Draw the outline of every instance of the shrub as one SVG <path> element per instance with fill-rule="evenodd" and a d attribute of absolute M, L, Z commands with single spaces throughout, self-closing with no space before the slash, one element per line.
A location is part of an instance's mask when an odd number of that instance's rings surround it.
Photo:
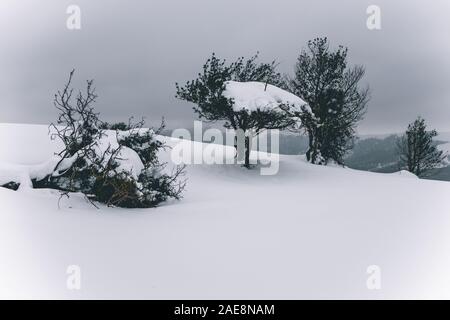
<path fill-rule="evenodd" d="M 65 148 L 58 153 L 59 160 L 53 170 L 43 180 L 33 180 L 33 186 L 37 188 L 52 188 L 60 190 L 66 195 L 70 192 L 83 192 L 90 201 L 94 200 L 110 206 L 133 208 L 143 208 L 154 207 L 171 198 L 180 199 L 185 186 L 183 166 L 176 167 L 171 173 L 167 172 L 165 163 L 159 163 L 158 152 L 166 146 L 154 137 L 164 128 L 164 122 L 158 130 L 145 129 L 143 120 L 135 124 L 117 126 L 115 131 L 104 129 L 107 125 L 99 119 L 99 114 L 94 112 L 92 105 L 97 97 L 92 86 L 92 80 L 87 82 L 86 96 L 79 92 L 74 105 L 71 99 L 73 91 L 70 86 L 74 71 L 72 71 L 65 87 L 55 95 L 54 105 L 60 112 L 57 123 L 51 125 L 51 137 L 62 141 Z M 118 128 L 127 128 L 125 132 Z"/>

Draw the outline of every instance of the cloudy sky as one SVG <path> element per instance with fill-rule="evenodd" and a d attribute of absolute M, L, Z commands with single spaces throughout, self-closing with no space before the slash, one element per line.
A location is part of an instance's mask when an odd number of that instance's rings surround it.
<path fill-rule="evenodd" d="M 131 115 L 144 116 L 154 124 L 164 115 L 170 127 L 191 127 L 195 118 L 190 105 L 176 100 L 174 84 L 194 78 L 205 59 L 214 51 L 221 57 L 232 59 L 242 55 L 246 57 L 260 50 L 262 60 L 278 59 L 282 73 L 292 73 L 296 58 L 308 40 L 318 36 L 327 36 L 334 45 L 342 44 L 349 47 L 351 63 L 362 64 L 367 68 L 365 81 L 372 88 L 372 97 L 366 117 L 359 127 L 360 133 L 399 132 L 420 113 L 431 125 L 441 131 L 450 131 L 450 0 L 340 0 L 148 0 L 107 0 L 29 0 L 0 0 L 0 122 L 49 123 L 57 116 L 52 106 L 52 97 L 55 91 L 62 86 L 70 70 L 76 68 L 76 86 L 82 86 L 84 80 L 94 78 L 99 96 L 97 107 L 107 121 L 125 120 Z M 66 27 L 67 7 L 74 4 L 81 8 L 81 30 L 70 30 Z M 370 30 L 366 27 L 367 7 L 374 4 L 381 8 L 381 30 Z"/>

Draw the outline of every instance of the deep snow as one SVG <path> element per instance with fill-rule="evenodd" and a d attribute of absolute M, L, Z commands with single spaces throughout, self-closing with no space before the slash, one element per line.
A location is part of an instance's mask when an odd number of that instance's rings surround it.
<path fill-rule="evenodd" d="M 84 201 L 82 195 L 72 195 L 70 199 L 62 198 L 58 209 L 58 192 L 48 190 L 23 190 L 17 193 L 0 187 L 0 298 L 88 298 L 215 299 L 381 298 L 450 298 L 450 183 L 418 179 L 408 174 L 379 174 L 340 168 L 309 165 L 297 156 L 281 156 L 279 174 L 272 176 L 261 176 L 258 170 L 249 170 L 233 165 L 188 165 L 188 184 L 184 199 L 170 202 L 158 209 L 132 210 L 101 207 L 100 211 Z M 47 137 L 47 126 L 0 124 L 0 167 L 38 164 L 47 160 L 58 148 Z M 66 289 L 66 270 L 69 265 L 80 265 L 82 274 L 80 292 Z M 367 290 L 367 268 L 370 264 L 381 267 L 381 290 Z M 179 141 L 164 137 L 172 145 Z"/>

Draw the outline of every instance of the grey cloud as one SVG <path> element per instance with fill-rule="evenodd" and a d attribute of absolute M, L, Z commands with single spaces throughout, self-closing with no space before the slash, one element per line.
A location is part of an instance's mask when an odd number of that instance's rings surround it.
<path fill-rule="evenodd" d="M 329 1 L 218 0 L 92 1 L 85 0 L 67 1 L 56 0 L 30 1 L 2 0 L 0 7 L 0 29 L 2 42 L 0 54 L 0 122 L 48 123 L 56 117 L 51 102 L 53 93 L 62 85 L 71 69 L 76 68 L 76 86 L 82 86 L 85 79 L 95 78 L 99 96 L 98 109 L 108 121 L 126 120 L 130 115 L 144 116 L 155 124 L 163 115 L 167 118 L 169 126 L 190 126 L 195 118 L 190 105 L 176 100 L 174 83 L 188 80 L 195 76 L 204 61 L 213 51 L 228 59 L 261 51 L 261 57 L 266 60 L 279 59 L 281 72 L 291 73 L 297 56 L 307 40 L 319 36 L 328 36 L 334 45 L 341 44 L 349 46 L 351 62 L 365 65 L 367 70 L 366 82 L 372 88 L 372 98 L 366 118 L 358 128 L 363 133 L 401 130 L 416 115 L 421 114 L 436 128 L 449 131 L 450 112 L 448 86 L 450 78 L 450 43 L 446 40 L 450 26 L 450 3 L 446 1 L 390 1 L 386 0 L 366 1 L 357 0 Z M 82 14 L 82 30 L 69 32 L 66 27 L 66 9 L 69 4 L 79 4 Z M 382 31 L 369 31 L 366 27 L 366 7 L 371 4 L 380 5 L 382 15 Z"/>

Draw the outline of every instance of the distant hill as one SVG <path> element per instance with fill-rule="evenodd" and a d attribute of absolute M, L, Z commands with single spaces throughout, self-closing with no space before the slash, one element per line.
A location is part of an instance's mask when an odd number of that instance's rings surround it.
<path fill-rule="evenodd" d="M 345 163 L 349 168 L 366 171 L 385 173 L 391 173 L 399 171 L 398 160 L 398 156 L 396 148 L 396 140 L 399 134 L 374 134 L 372 135 L 359 135 L 354 147 L 345 159 Z M 280 132 L 280 140 L 279 153 L 287 155 L 298 155 L 306 153 L 308 146 L 308 138 L 304 135 L 298 133 L 286 132 Z M 450 181 L 450 167 L 446 167 L 431 171 L 426 179 Z M 450 139 L 450 132 L 439 133 L 437 144 L 439 145 L 447 143 Z M 172 130 L 165 130 L 163 134 L 170 137 Z M 193 129 L 188 129 L 191 133 L 193 138 Z M 203 125 L 205 131 L 209 126 Z M 271 151 L 269 143 L 268 151 Z"/>

